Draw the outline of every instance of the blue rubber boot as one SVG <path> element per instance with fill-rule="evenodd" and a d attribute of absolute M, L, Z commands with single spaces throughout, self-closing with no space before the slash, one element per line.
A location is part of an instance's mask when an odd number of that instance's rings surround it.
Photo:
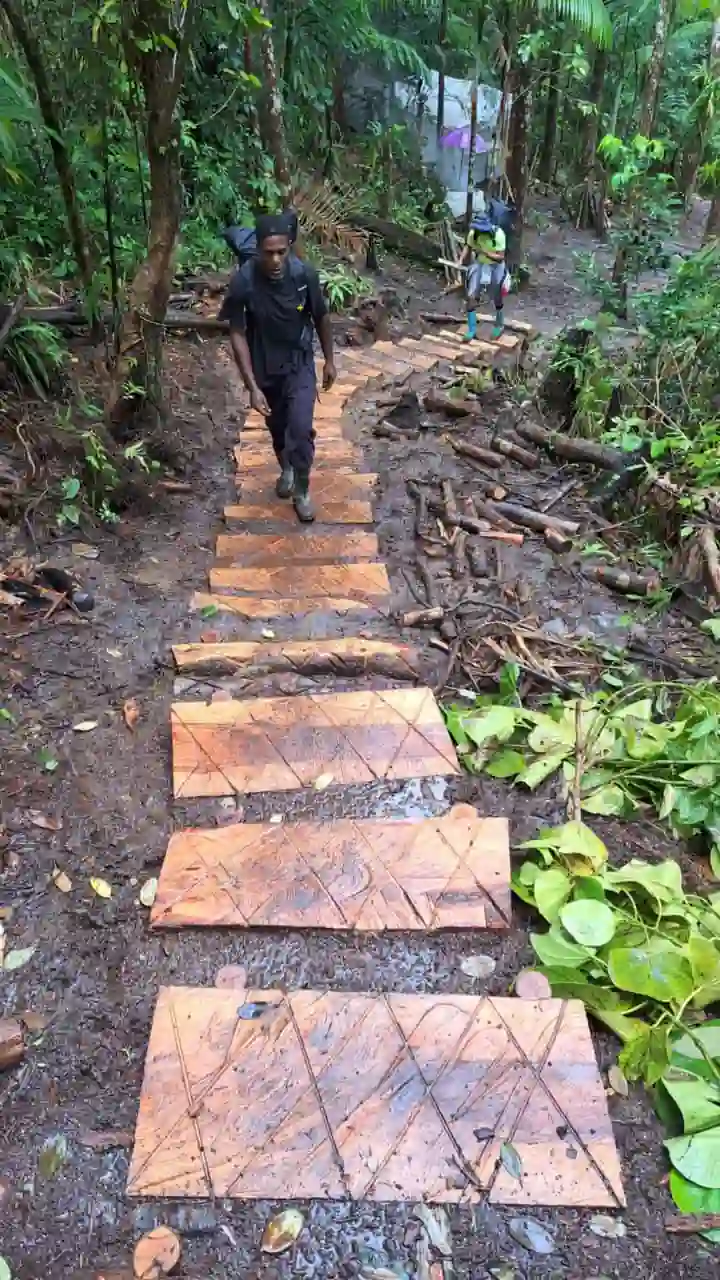
<path fill-rule="evenodd" d="M 504 331 L 504 313 L 503 309 L 496 309 L 495 318 L 495 324 L 491 335 L 494 340 L 500 339 Z"/>
<path fill-rule="evenodd" d="M 475 310 L 472 310 L 467 312 L 467 328 L 466 332 L 463 336 L 463 341 L 470 342 L 476 339 L 477 335 L 477 314 Z"/>

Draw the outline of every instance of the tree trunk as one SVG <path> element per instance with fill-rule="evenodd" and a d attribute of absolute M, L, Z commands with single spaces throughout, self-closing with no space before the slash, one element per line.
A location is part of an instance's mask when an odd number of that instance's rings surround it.
<path fill-rule="evenodd" d="M 693 140 L 691 152 L 686 161 L 687 169 L 683 171 L 684 184 L 682 188 L 685 198 L 685 206 L 688 211 L 691 206 L 697 180 L 697 172 L 703 156 L 703 152 L 713 120 L 713 109 L 712 96 L 708 94 L 708 100 L 699 122 L 698 141 Z M 713 22 L 708 62 L 709 75 L 716 81 L 720 81 L 720 15 Z M 711 208 L 705 235 L 705 240 L 710 239 L 718 234 L 716 215 L 713 223 L 713 207 Z M 690 158 L 695 162 L 690 173 Z M 717 203 L 713 199 L 713 206 Z"/>
<path fill-rule="evenodd" d="M 720 194 L 716 194 L 713 199 L 710 208 L 704 234 L 704 242 L 706 243 L 716 238 L 720 238 Z"/>
<path fill-rule="evenodd" d="M 599 237 L 605 235 L 604 197 L 603 183 L 598 173 L 597 156 L 597 146 L 600 129 L 602 103 L 608 60 L 608 56 L 605 50 L 597 50 L 594 59 L 589 94 L 589 100 L 595 108 L 593 112 L 584 118 L 582 132 L 581 171 L 583 175 L 585 187 L 578 225 L 584 228 L 592 226 Z"/>
<path fill-rule="evenodd" d="M 79 208 L 74 170 L 63 136 L 54 94 L 47 76 L 41 46 L 32 28 L 27 22 L 21 6 L 22 0 L 0 0 L 0 10 L 4 12 L 14 36 L 24 55 L 34 82 L 40 111 L 46 128 L 65 208 L 69 234 L 81 281 L 87 291 L 92 285 L 93 271 L 86 233 Z"/>
<path fill-rule="evenodd" d="M 129 18 L 125 42 L 128 58 L 133 60 L 144 95 L 147 121 L 146 143 L 150 174 L 149 238 L 147 256 L 132 280 L 127 308 L 121 323 L 118 341 L 119 354 L 114 368 L 107 408 L 110 425 L 116 432 L 131 414 L 145 407 L 155 419 L 162 413 L 163 402 L 161 385 L 163 326 L 172 284 L 175 250 L 181 217 L 180 122 L 176 110 L 185 65 L 192 0 L 179 9 L 183 26 L 178 29 L 172 19 L 172 12 L 164 0 L 138 0 Z"/>
<path fill-rule="evenodd" d="M 522 260 L 523 229 L 529 177 L 529 161 L 528 150 L 531 70 L 529 66 L 519 63 L 509 74 L 509 91 L 512 96 L 509 133 L 509 149 L 507 174 L 511 197 L 515 208 L 515 230 L 508 245 L 508 265 L 511 271 L 516 269 Z"/>
<path fill-rule="evenodd" d="M 449 0 L 441 0 L 441 5 L 438 34 L 438 43 L 440 51 L 441 64 L 438 79 L 437 116 L 437 140 L 439 145 L 444 127 L 445 93 L 445 47 L 447 39 L 448 9 Z"/>
<path fill-rule="evenodd" d="M 548 78 L 543 142 L 542 144 L 538 169 L 538 177 L 541 182 L 550 184 L 553 173 L 557 135 L 559 99 L 559 80 L 560 56 L 557 52 L 552 60 Z"/>
<path fill-rule="evenodd" d="M 268 26 L 262 28 L 260 34 L 260 49 L 265 96 L 265 107 L 262 120 L 263 143 L 273 159 L 276 180 L 284 203 L 289 203 L 291 194 L 290 165 L 283 120 L 283 104 L 278 79 L 272 29 Z M 269 21 L 268 0 L 258 0 L 258 7 L 264 18 Z"/>
<path fill-rule="evenodd" d="M 477 73 L 472 83 L 471 94 L 471 107 L 467 183 L 465 229 L 469 231 L 473 216 L 474 196 L 474 174 L 477 133 L 478 88 Z"/>
<path fill-rule="evenodd" d="M 645 137 L 651 137 L 654 127 L 658 101 L 664 70 L 671 12 L 673 0 L 658 0 L 658 4 L 651 55 L 648 65 L 640 110 L 638 133 Z"/>
<path fill-rule="evenodd" d="M 285 9 L 285 32 L 282 75 L 282 81 L 288 96 L 294 49 L 295 25 L 296 14 L 294 0 L 288 0 Z"/>

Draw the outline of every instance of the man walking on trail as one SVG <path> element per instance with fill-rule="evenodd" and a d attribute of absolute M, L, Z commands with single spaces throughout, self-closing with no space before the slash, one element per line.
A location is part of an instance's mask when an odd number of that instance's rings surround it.
<path fill-rule="evenodd" d="M 500 338 L 504 329 L 504 289 L 507 273 L 505 262 L 507 243 L 505 231 L 493 221 L 489 213 L 480 213 L 473 218 L 461 259 L 459 264 L 468 266 L 466 277 L 467 329 L 463 339 L 470 342 L 477 337 L 477 302 L 484 287 L 492 293 L 495 309 L 495 324 L 491 334 L 493 339 Z"/>
<path fill-rule="evenodd" d="M 257 253 L 234 274 L 219 316 L 229 321 L 231 346 L 240 374 L 249 392 L 252 408 L 265 417 L 281 471 L 275 487 L 280 498 L 292 498 L 299 521 L 310 522 L 315 518 L 309 492 L 310 474 L 314 457 L 313 415 L 317 392 L 313 347 L 313 328 L 318 334 L 324 357 L 322 388 L 329 391 L 336 379 L 330 321 L 316 269 L 291 253 L 291 228 L 287 214 L 259 216 L 256 223 Z"/>

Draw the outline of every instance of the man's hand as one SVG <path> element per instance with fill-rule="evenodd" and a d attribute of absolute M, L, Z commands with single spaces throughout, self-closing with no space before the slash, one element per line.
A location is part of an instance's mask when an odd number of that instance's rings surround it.
<path fill-rule="evenodd" d="M 322 382 L 323 391 L 329 391 L 337 380 L 337 371 L 333 361 L 327 359 L 324 364 Z"/>
<path fill-rule="evenodd" d="M 251 408 L 265 417 L 270 416 L 271 410 L 266 398 L 260 388 L 256 387 L 250 392 L 250 400 Z"/>

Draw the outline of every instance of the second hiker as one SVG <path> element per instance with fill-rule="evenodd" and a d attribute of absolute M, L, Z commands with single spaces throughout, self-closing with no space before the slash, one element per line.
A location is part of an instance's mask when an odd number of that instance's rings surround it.
<path fill-rule="evenodd" d="M 231 346 L 240 374 L 249 392 L 252 408 L 265 417 L 281 471 L 275 488 L 279 497 L 292 499 L 298 518 L 305 523 L 314 520 L 314 513 L 309 492 L 310 475 L 314 457 L 313 415 L 317 392 L 313 347 L 313 330 L 317 331 L 324 356 L 323 390 L 329 390 L 336 379 L 331 326 L 317 271 L 292 253 L 287 214 L 260 216 L 256 223 L 256 253 L 234 275 L 219 316 L 229 321 Z"/>
<path fill-rule="evenodd" d="M 489 210 L 475 215 L 471 223 L 460 264 L 467 265 L 465 287 L 467 310 L 467 330 L 464 336 L 466 341 L 473 341 L 477 336 L 477 303 L 484 289 L 491 294 L 495 309 L 495 321 L 491 338 L 496 339 L 502 335 L 504 327 L 504 303 L 508 280 L 506 264 L 507 236 L 500 220 L 493 216 L 491 200 Z"/>

